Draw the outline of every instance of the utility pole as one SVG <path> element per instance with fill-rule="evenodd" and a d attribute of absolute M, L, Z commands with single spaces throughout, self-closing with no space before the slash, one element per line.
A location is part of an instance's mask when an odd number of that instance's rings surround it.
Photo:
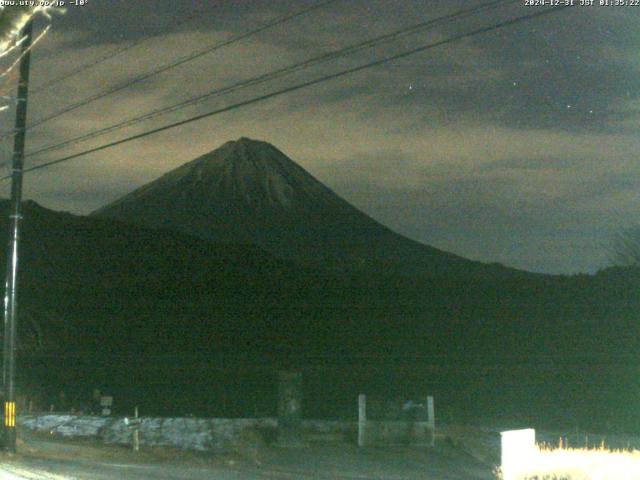
<path fill-rule="evenodd" d="M 12 168 L 11 198 L 9 218 L 9 239 L 5 287 L 3 358 L 3 362 L 5 449 L 11 452 L 16 452 L 16 437 L 15 420 L 16 416 L 15 393 L 15 358 L 18 308 L 17 297 L 18 256 L 20 231 L 22 191 L 27 109 L 27 104 L 31 47 L 33 24 L 31 19 L 24 28 L 23 33 L 24 39 L 22 44 L 17 101 Z"/>

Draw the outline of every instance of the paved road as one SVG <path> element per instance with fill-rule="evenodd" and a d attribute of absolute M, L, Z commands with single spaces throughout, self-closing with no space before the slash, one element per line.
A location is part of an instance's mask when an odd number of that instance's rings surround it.
<path fill-rule="evenodd" d="M 394 447 L 361 449 L 351 444 L 321 444 L 299 449 L 289 449 L 265 447 L 258 462 L 245 460 L 240 456 L 220 456 L 167 449 L 144 449 L 136 454 L 122 447 L 107 446 L 94 442 L 69 442 L 41 436 L 26 437 L 15 456 L 0 455 L 0 480 L 138 480 L 147 479 L 170 480 L 307 480 L 311 479 L 328 480 L 495 480 L 492 469 L 498 449 L 496 433 L 482 435 L 476 430 L 463 427 L 459 429 L 450 429 L 448 438 L 436 443 L 436 448 L 404 448 Z M 610 438 L 612 446 L 629 444 L 629 437 Z M 561 433 L 541 433 L 540 439 L 557 439 Z M 591 436 L 591 440 L 600 442 L 599 437 Z"/>
<path fill-rule="evenodd" d="M 144 479 L 172 480 L 210 480 L 214 479 L 227 480 L 264 480 L 265 476 L 226 469 L 209 468 L 193 468 L 182 466 L 152 465 L 120 464 L 115 463 L 89 464 L 84 462 L 45 460 L 18 460 L 0 464 L 0 479 L 5 480 L 110 480 L 129 479 L 133 480 Z"/>
<path fill-rule="evenodd" d="M 330 480 L 422 480 L 438 479 L 457 480 L 495 480 L 489 465 L 477 460 L 467 452 L 444 442 L 434 448 L 417 449 L 394 447 L 361 449 L 351 444 L 319 444 L 304 448 L 292 449 L 265 447 L 253 462 L 241 456 L 225 456 L 166 449 L 142 449 L 137 455 L 125 448 L 90 442 L 64 441 L 46 436 L 30 436 L 26 435 L 17 455 L 11 456 L 0 452 L 0 480 L 122 480 L 156 479 L 161 480 L 307 480 L 311 479 Z"/>
<path fill-rule="evenodd" d="M 367 451 L 339 451 L 332 447 L 295 451 L 272 451 L 269 464 L 258 466 L 242 464 L 191 466 L 183 462 L 144 464 L 113 461 L 99 462 L 86 460 L 39 458 L 33 456 L 9 458 L 0 464 L 0 480 L 68 480 L 72 479 L 93 480 L 131 479 L 186 480 L 306 480 L 310 479 L 331 480 L 421 480 L 434 479 L 465 480 L 472 479 L 487 480 L 496 478 L 491 474 L 491 469 L 455 452 L 411 450 L 400 451 L 371 449 Z"/>

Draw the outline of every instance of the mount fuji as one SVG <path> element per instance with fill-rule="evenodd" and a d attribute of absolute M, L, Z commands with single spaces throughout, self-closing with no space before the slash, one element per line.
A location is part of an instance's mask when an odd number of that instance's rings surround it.
<path fill-rule="evenodd" d="M 342 272 L 363 272 L 434 276 L 499 276 L 525 273 L 495 264 L 483 264 L 419 243 L 392 231 L 353 206 L 328 188 L 274 146 L 265 142 L 241 138 L 187 163 L 91 214 L 108 217 L 143 226 L 178 231 L 216 242 L 255 244 L 276 256 L 309 267 Z"/>

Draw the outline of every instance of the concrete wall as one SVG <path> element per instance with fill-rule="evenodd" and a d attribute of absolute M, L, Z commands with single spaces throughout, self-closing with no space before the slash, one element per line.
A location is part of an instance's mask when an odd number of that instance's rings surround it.
<path fill-rule="evenodd" d="M 140 418 L 140 444 L 144 446 L 165 446 L 202 451 L 223 451 L 246 430 L 276 429 L 277 423 L 275 418 L 253 419 L 226 419 L 216 418 L 212 419 L 194 418 Z M 132 431 L 125 423 L 123 417 L 108 417 L 44 414 L 42 415 L 24 415 L 19 417 L 17 422 L 19 427 L 69 438 L 89 438 L 100 439 L 106 443 L 130 445 L 132 441 Z"/>
<path fill-rule="evenodd" d="M 366 420 L 366 446 L 379 445 L 432 445 L 432 433 L 428 422 L 384 421 Z"/>
<path fill-rule="evenodd" d="M 145 446 L 166 446 L 184 449 L 203 451 L 227 451 L 241 442 L 255 441 L 255 431 L 262 438 L 271 436 L 274 440 L 278 423 L 276 418 L 256 418 L 236 419 L 214 418 L 140 418 L 140 445 Z M 132 441 L 132 432 L 125 423 L 123 417 L 107 417 L 49 414 L 19 415 L 17 422 L 19 427 L 69 438 L 88 438 L 99 439 L 106 443 L 130 445 Z M 420 443 L 427 430 L 427 422 L 420 422 L 410 425 L 405 422 L 383 422 L 367 421 L 370 444 L 385 443 L 405 443 L 410 439 L 412 443 Z M 357 422 L 314 420 L 302 420 L 301 426 L 303 435 L 307 441 L 349 441 L 355 443 L 357 435 Z"/>

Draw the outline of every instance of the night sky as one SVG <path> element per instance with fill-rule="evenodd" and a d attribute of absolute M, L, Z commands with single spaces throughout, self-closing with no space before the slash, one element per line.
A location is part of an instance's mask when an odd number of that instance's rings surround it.
<path fill-rule="evenodd" d="M 472 259 L 499 262 L 527 270 L 555 273 L 593 272 L 606 266 L 611 238 L 640 220 L 640 115 L 640 7 L 592 7 L 577 7 L 417 54 L 394 62 L 29 174 L 25 179 L 25 195 L 50 208 L 84 215 L 166 172 L 241 135 L 270 142 L 336 192 L 380 222 L 409 237 Z M 88 0 L 88 4 L 54 16 L 51 33 L 36 47 L 32 59 L 31 86 L 37 88 L 80 65 L 144 36 L 151 39 L 116 57 L 30 97 L 29 120 L 35 120 L 196 50 L 217 43 L 314 2 L 285 0 L 193 1 Z M 39 126 L 27 134 L 28 151 L 36 149 L 322 53 L 484 2 L 441 0 L 338 0 L 330 5 L 160 75 Z M 265 84 L 249 88 L 70 148 L 26 159 L 30 166 L 304 81 L 542 8 L 525 6 L 523 0 L 508 3 L 493 11 L 453 22 Z M 161 36 L 158 31 L 196 12 L 196 18 Z M 2 131 L 12 128 L 13 110 L 0 113 Z M 12 142 L 4 141 L 2 154 L 8 161 Z M 13 94 L 13 84 L 6 80 L 2 94 Z M 2 195 L 9 195 L 6 180 Z"/>

